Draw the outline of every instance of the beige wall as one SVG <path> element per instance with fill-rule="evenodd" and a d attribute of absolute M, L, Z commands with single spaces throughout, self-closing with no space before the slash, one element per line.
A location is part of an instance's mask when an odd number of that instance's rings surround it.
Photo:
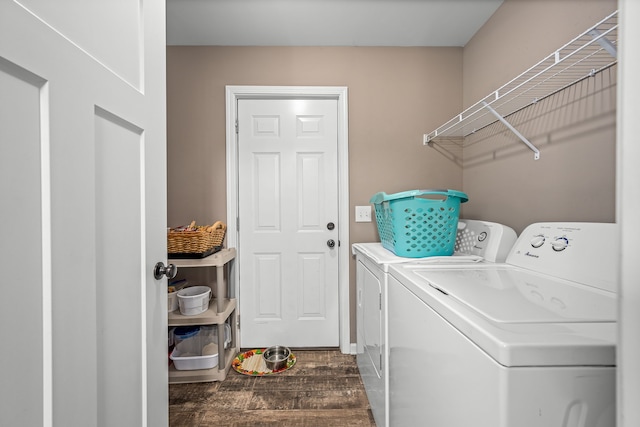
<path fill-rule="evenodd" d="M 511 123 L 541 151 L 541 159 L 535 161 L 531 152 L 501 125 L 482 131 L 465 141 L 463 177 L 463 190 L 469 194 L 471 200 L 462 207 L 464 217 L 496 221 L 510 225 L 519 233 L 529 223 L 540 221 L 615 221 L 615 99 L 616 71 L 615 67 L 510 118 Z M 464 48 L 463 57 L 464 105 L 469 106 L 498 88 L 565 44 L 616 9 L 616 0 L 563 0 L 547 1 L 525 0 L 507 0 Z"/>
<path fill-rule="evenodd" d="M 347 86 L 349 99 L 350 241 L 342 244 L 378 240 L 374 223 L 354 223 L 353 218 L 355 205 L 369 205 L 369 198 L 379 190 L 389 193 L 418 188 L 445 188 L 462 189 L 462 174 L 461 167 L 436 151 L 422 146 L 422 135 L 460 110 L 462 97 L 462 48 L 377 48 L 355 47 L 333 48 L 235 47 L 167 47 L 168 144 L 168 225 L 175 226 L 195 220 L 199 223 L 210 223 L 219 219 L 226 220 L 225 138 L 225 85 Z M 351 267 L 351 340 L 355 343 L 355 271 Z"/>
<path fill-rule="evenodd" d="M 169 226 L 187 223 L 194 219 L 199 223 L 225 219 L 225 85 L 261 85 L 346 86 L 349 92 L 350 205 L 367 205 L 370 197 L 377 191 L 393 192 L 415 188 L 436 187 L 461 188 L 461 169 L 439 154 L 422 146 L 422 134 L 436 126 L 460 109 L 462 93 L 462 48 L 356 48 L 210 47 L 167 47 L 168 144 L 169 166 L 168 172 Z M 377 235 L 373 224 L 351 223 L 352 241 L 372 240 Z"/>

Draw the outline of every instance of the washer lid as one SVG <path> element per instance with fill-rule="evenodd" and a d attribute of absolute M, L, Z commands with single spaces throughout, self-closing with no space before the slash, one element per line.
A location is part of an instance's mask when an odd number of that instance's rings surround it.
<path fill-rule="evenodd" d="M 498 323 L 546 323 L 615 322 L 617 318 L 615 294 L 609 292 L 517 268 L 506 266 L 496 266 L 492 268 L 420 271 L 416 271 L 417 275 L 428 281 L 430 286 L 459 301 L 489 320 Z"/>
<path fill-rule="evenodd" d="M 383 271 L 387 272 L 391 264 L 412 264 L 430 266 L 449 266 L 463 264 L 471 264 L 483 262 L 483 257 L 476 255 L 469 255 L 457 252 L 450 256 L 438 256 L 422 258 L 410 258 L 398 256 L 392 252 L 383 247 L 381 243 L 357 243 L 352 245 L 352 253 L 357 256 L 364 256 L 368 258 L 376 264 L 380 265 Z"/>
<path fill-rule="evenodd" d="M 503 264 L 484 263 L 479 265 L 453 267 L 437 269 L 410 265 L 393 265 L 390 270 L 391 280 L 388 287 L 403 286 L 498 363 L 506 367 L 556 366 L 616 366 L 616 342 L 617 332 L 615 294 L 610 292 Z M 389 322 L 393 322 L 393 313 L 389 313 Z"/>

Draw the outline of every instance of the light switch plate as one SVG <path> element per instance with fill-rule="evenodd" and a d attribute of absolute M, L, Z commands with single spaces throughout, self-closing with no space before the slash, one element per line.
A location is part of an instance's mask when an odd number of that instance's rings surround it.
<path fill-rule="evenodd" d="M 355 209 L 355 222 L 371 222 L 371 206 L 356 206 Z"/>

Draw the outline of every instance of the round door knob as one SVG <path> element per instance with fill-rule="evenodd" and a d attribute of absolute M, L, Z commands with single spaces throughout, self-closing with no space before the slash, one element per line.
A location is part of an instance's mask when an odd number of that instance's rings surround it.
<path fill-rule="evenodd" d="M 329 222 L 327 225 L 327 229 L 329 230 L 333 230 L 335 228 L 335 224 L 333 222 Z"/>
<path fill-rule="evenodd" d="M 333 239 L 329 239 L 327 242 L 327 246 L 330 248 L 336 247 L 335 246 L 335 241 Z"/>
<path fill-rule="evenodd" d="M 172 264 L 168 264 L 166 267 L 162 262 L 158 262 L 155 266 L 154 271 L 154 275 L 155 279 L 160 280 L 165 275 L 168 279 L 172 279 L 176 276 L 177 272 L 177 267 Z"/>

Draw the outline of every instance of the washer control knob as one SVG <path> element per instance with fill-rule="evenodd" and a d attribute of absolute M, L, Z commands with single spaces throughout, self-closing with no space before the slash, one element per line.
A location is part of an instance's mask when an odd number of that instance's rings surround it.
<path fill-rule="evenodd" d="M 558 252 L 562 251 L 567 248 L 567 247 L 569 243 L 568 239 L 565 237 L 561 237 L 556 239 L 552 242 L 552 246 L 553 250 Z"/>
<path fill-rule="evenodd" d="M 530 242 L 532 247 L 537 248 L 541 247 L 544 243 L 545 242 L 545 238 L 544 235 L 537 235 L 532 238 L 531 242 Z"/>

